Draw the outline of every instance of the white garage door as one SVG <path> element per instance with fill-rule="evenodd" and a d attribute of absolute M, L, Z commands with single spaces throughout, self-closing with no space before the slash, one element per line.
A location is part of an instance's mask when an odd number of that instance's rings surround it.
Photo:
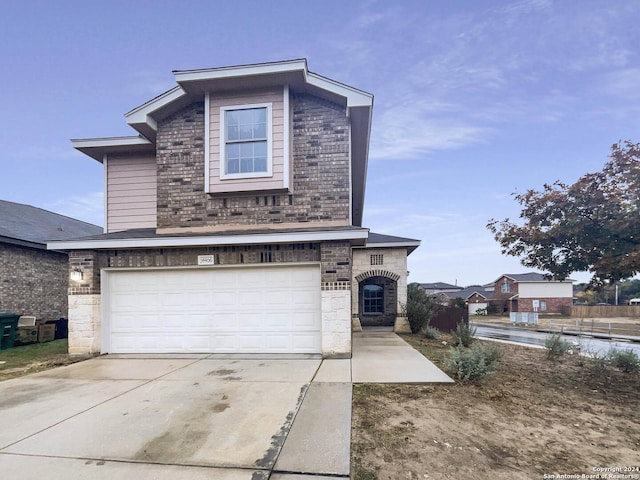
<path fill-rule="evenodd" d="M 320 286 L 320 271 L 318 266 L 229 267 L 225 268 L 172 270 L 109 271 L 106 276 L 106 327 L 109 343 L 103 342 L 103 350 L 113 353 L 178 353 L 182 352 L 217 353 L 319 353 L 321 349 Z"/>
<path fill-rule="evenodd" d="M 470 303 L 468 306 L 469 313 L 470 315 L 474 315 L 476 314 L 478 310 L 482 309 L 487 308 L 488 304 L 486 303 Z"/>

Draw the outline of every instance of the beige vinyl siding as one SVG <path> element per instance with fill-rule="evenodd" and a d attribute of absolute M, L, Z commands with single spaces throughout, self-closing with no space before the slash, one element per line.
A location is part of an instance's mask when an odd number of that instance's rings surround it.
<path fill-rule="evenodd" d="M 538 282 L 536 283 L 520 283 L 518 291 L 520 298 L 573 298 L 573 287 L 572 282 Z"/>
<path fill-rule="evenodd" d="M 284 144 L 285 138 L 284 91 L 283 87 L 266 90 L 220 95 L 210 91 L 209 120 L 209 157 L 210 193 L 219 193 L 281 189 L 284 188 Z M 270 103 L 272 108 L 272 175 L 268 177 L 229 179 L 221 180 L 220 147 L 220 107 L 237 106 Z"/>
<path fill-rule="evenodd" d="M 113 232 L 136 228 L 156 228 L 157 180 L 156 159 L 152 156 L 145 157 L 137 156 L 109 156 L 107 160 L 107 176 L 106 180 L 107 200 L 106 204 L 107 214 L 107 232 Z"/>

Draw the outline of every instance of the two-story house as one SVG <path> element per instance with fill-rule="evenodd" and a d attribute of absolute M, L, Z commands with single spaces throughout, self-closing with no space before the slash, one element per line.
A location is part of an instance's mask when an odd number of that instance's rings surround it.
<path fill-rule="evenodd" d="M 49 244 L 50 249 L 69 251 L 69 353 L 303 353 L 337 357 L 350 357 L 352 325 L 363 323 L 393 325 L 399 330 L 407 327 L 400 308 L 406 300 L 407 255 L 420 244 L 417 240 L 372 234 L 362 226 L 373 95 L 308 71 L 306 59 L 271 63 L 175 72 L 176 87 L 125 114 L 126 122 L 137 132 L 136 136 L 72 140 L 73 147 L 105 165 L 105 234 Z"/>
<path fill-rule="evenodd" d="M 569 279 L 563 281 L 551 280 L 542 274 L 533 272 L 518 274 L 502 274 L 494 283 L 494 290 L 490 303 L 494 304 L 499 313 L 514 312 L 532 312 L 554 314 L 570 314 L 573 298 L 573 280 Z"/>

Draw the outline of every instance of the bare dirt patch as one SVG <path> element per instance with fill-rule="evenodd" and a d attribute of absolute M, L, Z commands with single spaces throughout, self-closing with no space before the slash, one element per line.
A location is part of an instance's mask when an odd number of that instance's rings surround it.
<path fill-rule="evenodd" d="M 570 356 L 555 362 L 547 359 L 545 350 L 501 344 L 504 355 L 496 372 L 479 385 L 355 385 L 352 442 L 352 479 L 543 479 L 545 475 L 575 474 L 595 475 L 597 467 L 640 467 L 640 374 L 623 374 L 611 368 L 598 368 L 582 357 Z M 451 346 L 447 336 L 436 341 L 407 335 L 406 340 L 440 367 Z M 441 343 L 443 339 L 449 342 L 446 346 Z"/>

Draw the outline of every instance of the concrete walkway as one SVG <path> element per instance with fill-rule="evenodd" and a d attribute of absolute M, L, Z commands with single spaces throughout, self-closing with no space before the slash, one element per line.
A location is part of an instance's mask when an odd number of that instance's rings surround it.
<path fill-rule="evenodd" d="M 218 358 L 206 355 L 170 356 L 163 358 L 139 358 L 107 356 L 0 383 L 0 469 L 7 478 L 88 479 L 192 479 L 217 478 L 223 480 L 315 480 L 349 478 L 350 468 L 352 383 L 416 383 L 451 382 L 449 378 L 393 332 L 353 334 L 353 359 L 285 358 Z"/>
<path fill-rule="evenodd" d="M 370 331 L 353 334 L 352 383 L 414 383 L 418 384 L 433 383 L 453 383 L 453 380 L 396 334 L 392 332 Z"/>

